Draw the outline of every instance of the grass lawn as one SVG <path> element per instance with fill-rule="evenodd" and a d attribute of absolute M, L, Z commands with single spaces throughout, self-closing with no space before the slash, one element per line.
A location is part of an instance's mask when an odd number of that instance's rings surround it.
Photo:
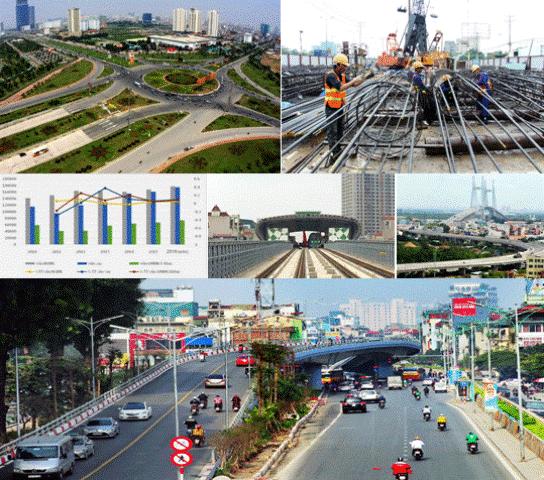
<path fill-rule="evenodd" d="M 63 68 L 59 73 L 33 88 L 23 95 L 25 98 L 51 91 L 76 83 L 88 75 L 93 70 L 93 63 L 87 60 L 84 60 Z"/>
<path fill-rule="evenodd" d="M 195 86 L 197 79 L 206 76 L 204 73 L 195 71 L 184 71 L 177 69 L 166 69 L 164 70 L 156 70 L 149 73 L 144 77 L 144 81 L 153 87 L 168 92 L 184 94 L 194 94 L 205 93 L 214 90 L 218 85 L 217 80 L 213 79 L 208 81 L 200 86 Z"/>
<path fill-rule="evenodd" d="M 211 64 L 213 65 L 208 65 L 203 67 L 205 68 L 212 71 L 216 71 L 223 66 L 219 64 Z"/>
<path fill-rule="evenodd" d="M 103 117 L 108 116 L 107 111 L 100 107 L 94 107 L 89 109 L 76 113 L 0 139 L 0 155 L 3 155 L 45 141 L 89 124 Z M 110 110 L 126 110 L 140 106 L 152 104 L 157 102 L 138 96 L 126 90 L 107 102 Z"/>
<path fill-rule="evenodd" d="M 245 75 L 253 81 L 274 95 L 278 97 L 280 96 L 280 92 L 279 75 L 273 73 L 268 67 L 258 66 L 250 61 L 243 64 L 241 68 Z"/>
<path fill-rule="evenodd" d="M 237 115 L 224 115 L 219 117 L 204 128 L 203 132 L 225 129 L 234 128 L 253 127 L 268 126 L 261 122 L 245 117 Z"/>
<path fill-rule="evenodd" d="M 264 93 L 263 92 L 259 90 L 249 83 L 238 74 L 235 70 L 236 69 L 229 69 L 227 73 L 227 75 L 232 81 L 241 86 L 251 91 L 262 95 Z"/>
<path fill-rule="evenodd" d="M 114 73 L 114 69 L 110 66 L 105 66 L 103 71 L 99 76 L 98 78 L 101 78 L 110 75 Z"/>
<path fill-rule="evenodd" d="M 105 90 L 111 86 L 114 82 L 109 82 L 105 84 L 96 86 L 89 89 L 82 90 L 78 92 L 54 99 L 35 105 L 17 110 L 7 114 L 0 115 L 0 124 L 6 123 L 44 111 L 56 108 L 62 105 L 88 97 L 95 95 Z"/>
<path fill-rule="evenodd" d="M 176 113 L 166 114 L 152 117 L 132 123 L 129 130 L 127 126 L 103 138 L 64 154 L 55 159 L 28 169 L 25 173 L 84 173 L 91 172 L 103 166 L 107 163 L 123 155 L 129 151 L 143 144 L 151 138 L 173 125 L 185 117 L 187 113 Z"/>
<path fill-rule="evenodd" d="M 280 139 L 260 139 L 235 142 L 216 146 L 185 157 L 166 169 L 163 173 L 280 173 Z"/>
<path fill-rule="evenodd" d="M 244 94 L 243 96 L 236 104 L 246 107 L 272 117 L 280 119 L 280 109 L 279 105 L 274 104 L 265 100 L 261 100 L 257 98 Z"/>
<path fill-rule="evenodd" d="M 111 55 L 111 58 L 108 58 L 108 53 L 97 51 L 93 49 L 87 48 L 82 47 L 71 44 L 54 41 L 48 39 L 45 43 L 49 45 L 55 46 L 78 53 L 102 60 L 122 66 L 131 68 L 140 65 L 140 62 L 136 61 L 135 60 L 133 64 L 129 63 L 128 59 L 123 57 L 118 57 L 114 55 Z"/>

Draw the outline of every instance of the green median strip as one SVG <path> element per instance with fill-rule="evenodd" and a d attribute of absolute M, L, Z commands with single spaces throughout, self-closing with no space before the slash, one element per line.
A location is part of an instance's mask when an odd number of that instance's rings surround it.
<path fill-rule="evenodd" d="M 83 61 L 77 62 L 64 68 L 58 73 L 52 77 L 37 84 L 31 89 L 23 94 L 23 97 L 26 98 L 54 90 L 74 84 L 81 80 L 91 73 L 93 66 L 92 62 L 84 59 Z"/>
<path fill-rule="evenodd" d="M 236 115 L 222 115 L 206 126 L 203 131 L 204 132 L 226 129 L 237 128 L 253 127 L 268 126 L 263 123 L 253 119 Z"/>
<path fill-rule="evenodd" d="M 260 99 L 244 94 L 240 100 L 236 104 L 256 111 L 275 118 L 280 118 L 280 106 L 269 101 Z"/>
<path fill-rule="evenodd" d="M 140 65 L 140 62 L 136 61 L 131 64 L 127 58 L 114 56 L 107 53 L 91 49 L 65 43 L 55 41 L 51 40 L 48 40 L 43 43 L 57 47 L 75 52 L 84 55 L 126 67 L 134 67 Z"/>
<path fill-rule="evenodd" d="M 244 74 L 254 82 L 277 97 L 280 97 L 280 75 L 272 72 L 269 68 L 259 64 L 256 60 L 251 60 L 243 64 L 241 68 Z"/>
<path fill-rule="evenodd" d="M 130 127 L 123 128 L 112 133 L 107 136 L 64 154 L 54 159 L 31 168 L 24 172 L 29 173 L 88 173 L 102 167 L 107 163 L 142 145 L 147 141 L 176 123 L 186 116 L 187 112 L 182 113 L 173 113 L 155 116 L 131 123 Z"/>
<path fill-rule="evenodd" d="M 95 86 L 89 89 L 82 90 L 78 92 L 60 97 L 32 106 L 23 108 L 7 114 L 0 115 L 0 124 L 7 123 L 21 118 L 25 118 L 31 115 L 45 111 L 57 108 L 63 105 L 85 98 L 95 95 L 105 90 L 111 86 L 114 83 L 112 81 L 105 84 Z"/>
<path fill-rule="evenodd" d="M 110 75 L 114 73 L 114 69 L 110 66 L 105 66 L 103 72 L 97 77 L 100 78 Z"/>
<path fill-rule="evenodd" d="M 251 91 L 262 95 L 264 93 L 263 92 L 256 88 L 240 76 L 235 70 L 236 69 L 229 69 L 227 73 L 227 76 L 234 82 L 242 87 L 247 89 Z"/>

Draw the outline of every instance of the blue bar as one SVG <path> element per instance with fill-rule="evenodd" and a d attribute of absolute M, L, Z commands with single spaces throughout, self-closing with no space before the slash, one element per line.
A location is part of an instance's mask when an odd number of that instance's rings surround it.
<path fill-rule="evenodd" d="M 156 192 L 151 191 L 151 200 L 153 203 L 151 203 L 150 208 L 150 216 L 151 214 L 150 222 L 151 226 L 150 224 L 151 231 L 150 240 L 151 244 L 155 245 L 157 244 L 156 233 L 156 203 L 153 202 L 155 202 L 156 198 Z"/>
<path fill-rule="evenodd" d="M 105 204 L 103 205 L 102 206 L 102 244 L 106 245 L 108 242 L 108 224 L 107 205 Z"/>
<path fill-rule="evenodd" d="M 175 200 L 177 201 L 175 204 L 175 217 L 174 221 L 175 235 L 175 244 L 180 244 L 181 235 L 180 234 L 180 187 L 175 187 Z"/>
<path fill-rule="evenodd" d="M 54 244 L 59 246 L 60 242 L 60 238 L 59 231 L 60 231 L 59 224 L 59 213 L 54 213 Z"/>
<path fill-rule="evenodd" d="M 84 212 L 83 205 L 78 205 L 78 214 L 79 218 L 78 231 L 78 244 L 83 246 L 84 242 Z"/>
<path fill-rule="evenodd" d="M 130 245 L 131 243 L 132 245 L 132 215 L 131 196 L 132 195 L 128 194 L 125 200 L 127 205 L 126 208 L 127 213 L 126 218 L 127 225 L 126 226 L 126 243 Z"/>
<path fill-rule="evenodd" d="M 87 265 L 87 262 L 77 262 L 77 265 Z"/>
<path fill-rule="evenodd" d="M 35 227 L 35 207 L 31 206 L 30 209 L 29 215 L 30 225 L 30 234 L 29 243 L 32 244 L 36 244 Z"/>

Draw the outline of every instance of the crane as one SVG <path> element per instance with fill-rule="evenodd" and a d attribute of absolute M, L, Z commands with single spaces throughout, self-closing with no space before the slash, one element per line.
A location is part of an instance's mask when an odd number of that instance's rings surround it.
<path fill-rule="evenodd" d="M 418 52 L 427 52 L 427 39 L 426 16 L 428 8 L 425 4 L 425 0 L 410 0 L 408 4 L 409 19 L 406 31 L 404 51 L 408 56 L 414 56 Z"/>

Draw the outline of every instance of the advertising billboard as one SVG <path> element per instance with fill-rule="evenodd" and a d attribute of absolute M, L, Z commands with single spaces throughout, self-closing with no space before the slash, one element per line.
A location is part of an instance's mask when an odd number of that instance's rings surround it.
<path fill-rule="evenodd" d="M 476 301 L 474 297 L 464 297 L 460 298 L 452 298 L 452 309 L 453 315 L 467 317 L 472 316 L 476 316 Z"/>
<path fill-rule="evenodd" d="M 544 305 L 544 279 L 540 278 L 541 279 L 526 279 L 526 289 L 525 302 L 535 305 Z"/>

